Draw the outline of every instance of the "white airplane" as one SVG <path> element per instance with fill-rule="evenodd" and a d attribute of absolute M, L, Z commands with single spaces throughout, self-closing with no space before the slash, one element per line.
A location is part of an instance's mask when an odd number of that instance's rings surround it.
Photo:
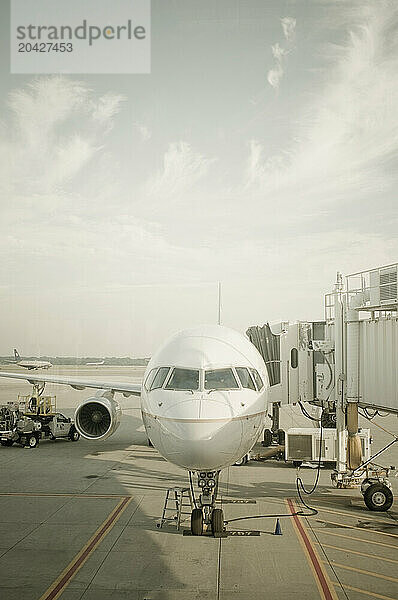
<path fill-rule="evenodd" d="M 212 528 L 214 536 L 222 533 L 224 524 L 223 511 L 215 507 L 219 474 L 222 469 L 232 465 L 248 453 L 262 432 L 267 409 L 268 379 L 264 362 L 260 354 L 247 338 L 236 331 L 220 326 L 203 326 L 180 332 L 169 339 L 152 358 L 147 367 L 142 384 L 97 381 L 54 376 L 28 375 L 0 372 L 0 376 L 25 379 L 34 385 L 46 383 L 67 384 L 76 389 L 95 388 L 99 390 L 96 395 L 85 400 L 75 411 L 75 426 L 83 437 L 93 440 L 105 439 L 114 433 L 120 422 L 121 409 L 113 394 L 120 392 L 125 396 L 140 395 L 142 417 L 149 440 L 165 459 L 198 475 L 200 493 L 191 516 L 191 530 L 194 535 L 202 535 L 204 523 Z"/>
<path fill-rule="evenodd" d="M 104 365 L 105 361 L 106 360 L 101 360 L 103 361 L 93 362 L 89 362 L 85 363 L 85 366 L 99 366 Z"/>
<path fill-rule="evenodd" d="M 21 358 L 17 350 L 18 349 L 14 349 L 14 361 L 11 362 L 29 370 L 45 369 L 49 369 L 53 366 L 51 362 L 46 361 L 34 360 L 26 360 Z"/>

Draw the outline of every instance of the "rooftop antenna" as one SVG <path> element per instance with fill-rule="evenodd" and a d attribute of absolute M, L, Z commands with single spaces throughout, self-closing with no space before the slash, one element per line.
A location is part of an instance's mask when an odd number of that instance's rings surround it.
<path fill-rule="evenodd" d="M 219 280 L 218 285 L 218 325 L 221 325 L 221 283 Z"/>

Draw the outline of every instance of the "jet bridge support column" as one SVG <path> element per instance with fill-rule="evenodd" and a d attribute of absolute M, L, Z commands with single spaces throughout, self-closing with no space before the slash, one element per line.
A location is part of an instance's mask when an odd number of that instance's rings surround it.
<path fill-rule="evenodd" d="M 346 473 L 347 469 L 346 434 L 346 417 L 345 394 L 345 378 L 344 366 L 345 362 L 344 343 L 344 318 L 345 308 L 342 296 L 342 290 L 343 286 L 341 273 L 338 273 L 335 287 L 334 302 L 334 325 L 335 347 L 335 387 L 336 421 L 337 451 L 336 471 L 338 480 L 340 474 Z"/>
<path fill-rule="evenodd" d="M 362 463 L 362 453 L 361 442 L 358 433 L 358 413 L 359 391 L 359 376 L 360 332 L 359 313 L 357 309 L 361 306 L 365 304 L 366 296 L 365 292 L 360 292 L 348 298 L 348 305 L 346 308 L 346 370 L 347 375 L 346 396 L 347 406 L 348 454 L 347 464 L 350 469 L 355 469 Z"/>

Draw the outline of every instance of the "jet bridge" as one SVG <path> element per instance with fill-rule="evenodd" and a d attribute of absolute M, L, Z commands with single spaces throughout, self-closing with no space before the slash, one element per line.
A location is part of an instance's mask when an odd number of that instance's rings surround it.
<path fill-rule="evenodd" d="M 283 405 L 310 402 L 325 406 L 329 402 L 335 403 L 336 371 L 340 382 L 344 382 L 344 402 L 357 402 L 359 406 L 398 414 L 398 299 L 397 284 L 398 264 L 387 266 L 347 276 L 345 287 L 340 275 L 334 292 L 325 296 L 325 319 L 321 321 L 284 322 L 250 327 L 247 331 L 248 337 L 261 353 L 266 364 L 271 385 L 270 402 Z"/>
<path fill-rule="evenodd" d="M 296 323 L 283 322 L 276 324 L 250 327 L 247 331 L 248 337 L 261 353 L 266 364 L 270 383 L 269 401 L 273 404 L 277 403 L 281 406 L 301 402 L 313 402 L 326 399 L 329 392 L 332 388 L 334 380 L 332 358 L 326 356 L 326 351 L 330 352 L 333 348 L 333 342 L 325 339 L 327 327 L 325 321 L 306 322 L 301 321 Z"/>
<path fill-rule="evenodd" d="M 333 292 L 325 296 L 325 318 L 321 321 L 269 324 L 259 327 L 250 327 L 247 334 L 264 358 L 270 378 L 269 400 L 273 407 L 308 402 L 323 407 L 323 417 L 333 416 L 336 424 L 337 446 L 337 464 L 333 482 L 339 487 L 352 486 L 353 482 L 371 481 L 372 485 L 383 485 L 389 492 L 388 473 L 385 469 L 378 476 L 371 461 L 363 462 L 358 433 L 358 408 L 378 410 L 398 415 L 398 263 L 347 275 L 345 281 L 339 272 Z M 369 485 L 364 485 L 361 490 L 371 499 L 372 494 L 367 492 Z M 370 499 L 367 506 L 377 511 Z"/>

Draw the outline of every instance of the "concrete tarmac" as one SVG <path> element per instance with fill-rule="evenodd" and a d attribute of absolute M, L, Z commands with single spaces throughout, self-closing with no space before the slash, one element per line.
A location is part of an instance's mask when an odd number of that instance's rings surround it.
<path fill-rule="evenodd" d="M 5 600 L 187 600 L 319 599 L 398 599 L 398 504 L 385 514 L 367 511 L 359 490 L 335 490 L 330 483 L 330 469 L 322 469 L 319 486 L 308 501 L 319 513 L 309 517 L 291 517 L 297 506 L 295 485 L 296 469 L 282 462 L 271 460 L 230 468 L 222 474 L 220 492 L 229 536 L 221 539 L 183 535 L 183 529 L 189 530 L 189 514 L 178 532 L 174 521 L 158 528 L 167 487 L 187 487 L 187 472 L 164 461 L 153 448 L 148 447 L 140 415 L 139 399 L 120 399 L 124 412 L 120 427 L 114 436 L 102 442 L 42 441 L 36 449 L 24 449 L 18 446 L 0 447 L 0 599 Z M 142 377 L 143 368 L 87 367 L 51 369 L 53 373 L 125 380 L 133 374 L 137 381 Z M 58 409 L 71 417 L 78 402 L 90 395 L 90 391 L 75 391 L 68 387 L 47 386 L 46 393 L 56 393 Z M 29 393 L 30 386 L 17 381 L 0 379 L 0 404 L 15 399 L 18 393 Z M 377 460 L 383 464 L 398 464 L 398 444 Z M 389 440 L 388 434 L 372 427 L 376 449 Z M 397 417 L 376 420 L 397 435 Z M 315 469 L 300 469 L 303 479 L 309 488 L 315 478 Z M 274 535 L 276 515 L 291 515 L 279 517 L 283 535 Z M 266 515 L 257 519 L 232 521 L 240 517 Z M 396 494 L 398 480 L 391 477 Z"/>

